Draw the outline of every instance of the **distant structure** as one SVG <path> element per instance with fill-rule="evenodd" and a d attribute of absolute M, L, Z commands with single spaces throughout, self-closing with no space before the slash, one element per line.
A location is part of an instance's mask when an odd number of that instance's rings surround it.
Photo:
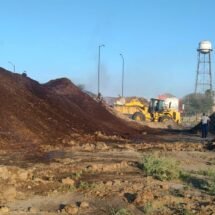
<path fill-rule="evenodd" d="M 213 51 L 212 47 L 212 43 L 209 41 L 201 41 L 197 50 L 198 52 L 198 57 L 197 70 L 196 77 L 195 90 L 195 94 L 200 93 L 204 94 L 207 90 L 212 95 L 213 86 L 212 85 L 212 81 L 211 62 L 211 52 Z"/>
<path fill-rule="evenodd" d="M 173 95 L 169 93 L 164 93 L 166 94 L 162 94 L 157 97 L 159 99 L 164 100 L 164 103 L 167 108 L 178 111 L 181 111 L 181 107 L 180 100 L 176 97 Z"/>

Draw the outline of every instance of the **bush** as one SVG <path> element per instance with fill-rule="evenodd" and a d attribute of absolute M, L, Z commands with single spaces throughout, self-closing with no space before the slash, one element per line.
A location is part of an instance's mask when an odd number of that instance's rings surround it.
<path fill-rule="evenodd" d="M 116 209 L 114 208 L 110 208 L 110 213 L 108 214 L 113 215 L 132 215 L 132 213 L 126 209 L 124 208 Z"/>
<path fill-rule="evenodd" d="M 96 185 L 93 183 L 91 184 L 87 182 L 81 181 L 80 180 L 78 187 L 79 189 L 84 190 L 90 189 L 94 189 Z"/>
<path fill-rule="evenodd" d="M 145 155 L 142 160 L 139 164 L 139 167 L 143 170 L 144 170 L 147 176 L 153 176 L 153 177 L 162 181 L 165 180 L 169 180 L 179 178 L 180 174 L 179 165 L 178 167 L 178 162 L 173 159 L 169 158 L 161 157 L 154 155 Z"/>
<path fill-rule="evenodd" d="M 215 170 L 212 169 L 212 168 L 209 168 L 209 169 L 196 171 L 198 172 L 196 173 L 204 176 L 213 177 L 215 178 Z"/>
<path fill-rule="evenodd" d="M 154 211 L 154 210 L 153 206 L 151 202 L 147 203 L 144 205 L 143 211 L 145 215 L 146 213 L 148 215 L 153 213 Z"/>

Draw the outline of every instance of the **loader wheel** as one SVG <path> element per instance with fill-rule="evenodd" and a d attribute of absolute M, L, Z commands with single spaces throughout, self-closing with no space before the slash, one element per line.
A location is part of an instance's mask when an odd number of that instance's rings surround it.
<path fill-rule="evenodd" d="M 145 115 L 140 112 L 137 112 L 133 114 L 132 119 L 136 121 L 145 121 L 146 119 Z"/>
<path fill-rule="evenodd" d="M 169 122 L 174 120 L 169 116 L 162 116 L 161 118 L 160 116 L 159 122 L 168 122 L 169 120 Z"/>

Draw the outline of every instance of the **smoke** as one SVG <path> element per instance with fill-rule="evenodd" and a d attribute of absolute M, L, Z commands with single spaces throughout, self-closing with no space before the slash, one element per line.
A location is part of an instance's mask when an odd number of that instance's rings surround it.
<path fill-rule="evenodd" d="M 108 71 L 108 67 L 104 64 L 101 64 L 100 75 L 100 86 L 101 92 L 106 92 L 106 90 L 110 87 L 111 83 L 111 78 Z"/>
<path fill-rule="evenodd" d="M 102 95 L 110 95 L 111 81 L 111 77 L 109 73 L 108 68 L 105 64 L 102 63 L 100 67 L 100 91 Z M 87 76 L 84 84 L 86 88 L 86 90 L 96 93 L 98 92 L 98 72 L 97 70 L 94 72 L 88 73 L 88 76 Z"/>

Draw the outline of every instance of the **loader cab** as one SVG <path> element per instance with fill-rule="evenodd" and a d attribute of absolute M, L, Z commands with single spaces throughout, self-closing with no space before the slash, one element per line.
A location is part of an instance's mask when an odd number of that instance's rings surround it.
<path fill-rule="evenodd" d="M 149 113 L 159 112 L 163 112 L 164 110 L 165 105 L 164 104 L 164 100 L 157 99 L 151 98 L 149 106 Z"/>

